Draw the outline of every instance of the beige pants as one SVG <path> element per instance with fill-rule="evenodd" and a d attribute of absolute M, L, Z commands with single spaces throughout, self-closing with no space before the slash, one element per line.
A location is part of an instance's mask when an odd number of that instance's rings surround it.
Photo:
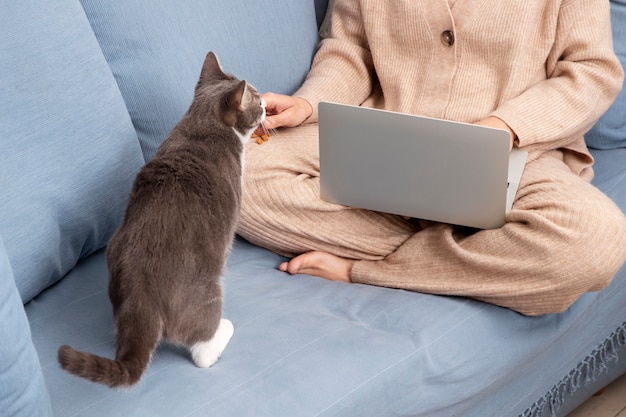
<path fill-rule="evenodd" d="M 626 218 L 619 208 L 597 189 L 571 172 L 563 160 L 561 151 L 554 151 L 537 156 L 527 164 L 514 205 L 503 227 L 495 230 L 473 231 L 445 224 L 401 219 L 397 216 L 350 208 L 321 201 L 319 197 L 319 165 L 317 124 L 282 131 L 262 145 L 252 142 L 247 146 L 243 203 L 239 233 L 249 241 L 284 255 L 291 256 L 312 250 L 321 250 L 340 256 L 357 260 L 352 270 L 352 281 L 356 282 L 428 293 L 465 296 L 504 306 L 528 315 L 536 315 L 563 311 L 585 292 L 600 290 L 606 286 L 626 259 Z"/>

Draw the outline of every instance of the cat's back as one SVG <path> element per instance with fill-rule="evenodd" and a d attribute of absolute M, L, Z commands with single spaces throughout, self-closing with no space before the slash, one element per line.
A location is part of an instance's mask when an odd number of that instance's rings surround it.
<path fill-rule="evenodd" d="M 241 166 L 236 156 L 224 149 L 220 151 L 214 147 L 199 147 L 171 141 L 164 144 L 155 157 L 140 170 L 133 186 L 124 220 L 111 242 L 111 254 L 132 251 L 137 256 L 154 256 L 156 263 L 164 254 L 186 256 L 192 253 L 210 255 L 214 246 L 230 246 L 239 210 L 241 194 Z M 114 247 L 124 247 L 120 251 Z"/>
<path fill-rule="evenodd" d="M 163 145 L 155 157 L 144 166 L 138 175 L 134 185 L 130 204 L 136 205 L 143 209 L 165 209 L 169 207 L 176 211 L 201 213 L 217 210 L 234 210 L 240 198 L 241 188 L 241 163 L 238 156 L 238 149 L 230 149 L 225 140 L 183 141 L 170 138 Z"/>

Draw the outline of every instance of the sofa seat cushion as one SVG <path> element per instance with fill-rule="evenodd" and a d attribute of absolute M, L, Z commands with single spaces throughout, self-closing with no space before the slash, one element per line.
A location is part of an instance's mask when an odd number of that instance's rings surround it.
<path fill-rule="evenodd" d="M 107 272 L 102 251 L 85 259 L 58 285 L 46 291 L 26 306 L 35 345 L 39 352 L 54 411 L 57 416 L 191 416 L 249 417 L 304 416 L 411 416 L 434 417 L 537 416 L 550 415 L 550 408 L 573 398 L 592 381 L 605 379 L 607 367 L 625 372 L 626 360 L 616 361 L 618 347 L 626 346 L 625 329 L 626 266 L 607 290 L 586 294 L 568 311 L 559 315 L 526 317 L 509 310 L 457 297 L 444 297 L 364 285 L 332 282 L 304 275 L 290 276 L 275 269 L 285 259 L 237 238 L 224 275 L 224 316 L 232 321 L 236 332 L 218 362 L 208 370 L 195 367 L 187 350 L 164 343 L 157 349 L 143 379 L 130 390 L 118 391 L 72 376 L 57 366 L 56 353 L 62 343 L 109 358 L 115 354 L 114 326 L 110 303 L 106 294 Z"/>
<path fill-rule="evenodd" d="M 24 2 L 8 2 L 2 6 L 3 22 L 0 26 L 0 114 L 0 187 L 2 194 L 0 201 L 0 232 L 4 237 L 20 294 L 24 303 L 68 272 L 80 258 L 104 246 L 121 220 L 133 179 L 143 162 L 136 135 L 122 97 L 78 0 L 61 0 L 51 3 L 41 0 Z"/>
<path fill-rule="evenodd" d="M 183 2 L 144 0 L 117 2 L 113 8 L 110 3 L 97 0 L 81 0 L 84 8 L 120 87 L 136 128 L 146 160 L 151 159 L 160 144 L 189 107 L 204 57 L 209 50 L 214 50 L 226 71 L 248 81 L 263 92 L 268 91 L 291 93 L 300 85 L 309 69 L 318 40 L 315 2 L 302 0 L 267 0 L 252 2 L 232 2 L 221 4 L 199 0 L 190 0 Z"/>

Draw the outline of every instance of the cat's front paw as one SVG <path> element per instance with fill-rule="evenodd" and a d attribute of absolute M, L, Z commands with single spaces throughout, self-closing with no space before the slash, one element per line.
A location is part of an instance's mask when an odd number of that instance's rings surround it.
<path fill-rule="evenodd" d="M 196 366 L 203 368 L 207 368 L 213 365 L 217 361 L 228 344 L 234 332 L 234 326 L 228 319 L 221 319 L 220 323 L 212 339 L 205 342 L 200 342 L 191 347 L 191 352 L 192 358 Z"/>

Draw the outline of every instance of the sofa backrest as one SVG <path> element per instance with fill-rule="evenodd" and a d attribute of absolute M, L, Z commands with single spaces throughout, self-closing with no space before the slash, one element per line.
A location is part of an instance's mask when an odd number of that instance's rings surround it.
<path fill-rule="evenodd" d="M 137 0 L 130 2 L 105 2 L 93 0 L 57 0 L 53 7 L 41 0 L 8 3 L 3 8 L 4 23 L 0 27 L 0 142 L 0 187 L 3 197 L 0 201 L 0 234 L 4 239 L 22 300 L 26 302 L 67 273 L 80 258 L 104 247 L 121 220 L 135 174 L 156 149 L 189 106 L 204 55 L 211 49 L 216 52 L 226 70 L 252 83 L 262 91 L 292 92 L 299 86 L 308 70 L 317 44 L 317 17 L 322 18 L 327 0 L 272 0 L 227 3 L 202 0 L 175 2 L 160 0 Z"/>
<path fill-rule="evenodd" d="M 146 160 L 150 159 L 189 106 L 205 55 L 210 50 L 215 52 L 225 70 L 253 84 L 262 92 L 268 91 L 291 93 L 300 85 L 309 69 L 318 42 L 316 13 L 320 14 L 325 2 L 315 3 L 309 0 L 264 0 L 252 2 L 225 2 L 200 0 L 177 2 L 166 0 L 138 0 L 112 3 L 98 0 L 80 0 L 84 8 L 120 88 L 133 121 Z"/>
<path fill-rule="evenodd" d="M 56 0 L 53 4 L 44 0 L 31 0 L 24 2 L 4 2 L 2 8 L 3 23 L 0 27 L 0 233 L 4 240 L 22 300 L 26 302 L 67 273 L 79 259 L 104 246 L 121 220 L 134 176 L 144 162 L 133 125 L 120 92 L 78 0 Z"/>
<path fill-rule="evenodd" d="M 626 147 L 626 89 L 622 88 L 621 92 L 609 110 L 606 112 L 585 137 L 587 143 L 589 147 L 599 149 L 605 149 L 622 148 Z M 626 68 L 626 0 L 610 0 L 611 16 L 611 22 L 613 37 L 613 43 L 615 51 L 623 67 Z"/>

